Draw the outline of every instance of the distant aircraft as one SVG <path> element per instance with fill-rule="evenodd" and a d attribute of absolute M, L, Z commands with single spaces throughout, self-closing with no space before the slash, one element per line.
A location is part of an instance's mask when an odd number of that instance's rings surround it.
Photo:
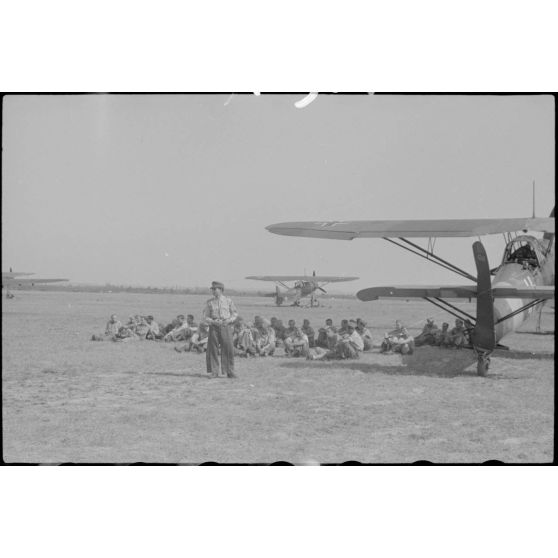
<path fill-rule="evenodd" d="M 422 298 L 458 317 L 468 321 L 474 326 L 470 334 L 472 346 L 477 358 L 477 373 L 485 376 L 489 366 L 491 354 L 498 344 L 503 337 L 514 331 L 527 319 L 538 304 L 540 312 L 546 300 L 554 298 L 555 270 L 554 240 L 555 224 L 553 208 L 549 218 L 479 219 L 435 220 L 301 222 L 279 223 L 266 227 L 270 232 L 283 235 L 348 240 L 356 238 L 382 238 L 469 280 L 475 284 L 460 286 L 439 286 L 375 287 L 359 291 L 356 296 L 363 301 L 376 300 L 381 297 L 394 298 Z M 490 269 L 486 252 L 480 240 L 472 244 L 477 273 L 476 277 L 436 255 L 434 251 L 435 239 L 439 237 L 477 237 L 481 235 L 502 233 L 507 242 L 502 260 L 498 267 Z M 447 298 L 476 299 L 476 316 L 471 315 L 445 300 Z M 404 237 L 429 238 L 428 248 L 421 247 Z M 527 234 L 518 234 L 535 231 L 544 233 L 542 240 Z"/>
<path fill-rule="evenodd" d="M 246 277 L 246 279 L 266 281 L 272 281 L 276 283 L 275 302 L 278 307 L 290 298 L 293 298 L 292 306 L 300 306 L 300 300 L 305 297 L 310 296 L 310 307 L 319 306 L 316 296 L 318 291 L 326 292 L 323 287 L 329 283 L 336 282 L 352 281 L 358 279 L 358 277 L 324 276 L 316 276 L 315 270 L 312 276 L 252 276 Z M 284 282 L 294 282 L 294 286 L 290 287 Z"/>
<path fill-rule="evenodd" d="M 2 288 L 6 288 L 6 298 L 13 298 L 13 294 L 10 293 L 9 289 L 14 287 L 23 286 L 33 286 L 37 284 L 67 281 L 69 279 L 61 278 L 46 279 L 36 278 L 31 279 L 29 278 L 21 278 L 21 277 L 33 275 L 35 273 L 25 272 L 13 272 L 11 267 L 9 272 L 2 272 Z"/>

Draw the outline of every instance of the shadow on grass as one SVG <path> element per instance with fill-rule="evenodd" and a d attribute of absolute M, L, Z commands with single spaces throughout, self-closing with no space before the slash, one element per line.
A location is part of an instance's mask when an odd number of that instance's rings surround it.
<path fill-rule="evenodd" d="M 494 351 L 493 356 L 497 358 L 511 359 L 522 360 L 554 360 L 554 353 L 547 353 L 543 352 L 539 353 L 527 351 L 511 350 L 500 350 L 498 349 Z"/>
<path fill-rule="evenodd" d="M 206 374 L 199 373 L 179 372 L 145 372 L 146 375 L 164 376 L 187 377 L 204 378 L 208 379 L 210 377 Z"/>
<path fill-rule="evenodd" d="M 316 361 L 291 361 L 280 364 L 281 367 L 296 369 L 306 368 L 321 369 L 336 369 L 351 370 L 374 374 L 377 373 L 395 376 L 427 376 L 445 378 L 451 378 L 459 376 L 466 377 L 477 377 L 476 369 L 472 371 L 470 370 L 421 370 L 401 365 L 384 365 L 354 361 L 317 362 Z"/>

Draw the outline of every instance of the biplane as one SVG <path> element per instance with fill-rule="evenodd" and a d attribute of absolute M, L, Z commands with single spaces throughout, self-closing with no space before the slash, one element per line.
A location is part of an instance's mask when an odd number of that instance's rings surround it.
<path fill-rule="evenodd" d="M 276 306 L 279 306 L 288 300 L 292 300 L 291 306 L 300 306 L 300 302 L 302 298 L 310 296 L 310 307 L 318 306 L 317 292 L 320 291 L 326 294 L 324 287 L 329 283 L 357 280 L 359 277 L 323 276 L 317 276 L 315 270 L 311 276 L 295 276 L 249 276 L 245 279 L 265 281 L 272 281 L 276 283 L 276 290 L 274 294 Z M 286 285 L 289 282 L 294 282 L 293 286 Z"/>
<path fill-rule="evenodd" d="M 530 317 L 535 308 L 539 307 L 539 322 L 543 304 L 549 299 L 554 298 L 555 270 L 554 240 L 555 222 L 553 209 L 549 218 L 462 219 L 452 220 L 427 220 L 296 222 L 274 224 L 265 228 L 271 232 L 282 235 L 347 240 L 358 238 L 382 238 L 468 280 L 470 284 L 459 286 L 448 285 L 424 286 L 387 286 L 367 288 L 359 291 L 356 296 L 363 301 L 371 301 L 380 298 L 421 298 L 472 324 L 471 345 L 477 359 L 477 373 L 482 376 L 486 375 L 492 352 L 499 346 L 499 341 L 517 328 Z M 489 234 L 504 234 L 506 245 L 500 264 L 491 269 L 485 249 L 480 239 L 472 244 L 476 270 L 476 277 L 434 253 L 436 237 L 478 237 Z M 469 299 L 476 298 L 476 316 L 465 312 L 447 299 Z M 428 238 L 426 249 L 408 238 Z M 528 231 L 543 232 L 543 238 L 537 238 Z"/>
<path fill-rule="evenodd" d="M 6 298 L 13 298 L 13 295 L 11 294 L 9 289 L 15 287 L 30 286 L 34 286 L 37 284 L 52 283 L 57 282 L 68 281 L 68 279 L 62 278 L 54 278 L 50 279 L 38 278 L 28 278 L 28 276 L 34 275 L 34 273 L 26 272 L 13 272 L 11 268 L 9 272 L 2 272 L 2 288 L 6 288 Z"/>

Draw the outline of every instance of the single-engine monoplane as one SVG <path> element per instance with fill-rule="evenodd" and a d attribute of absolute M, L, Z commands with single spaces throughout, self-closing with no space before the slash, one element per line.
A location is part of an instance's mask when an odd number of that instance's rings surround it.
<path fill-rule="evenodd" d="M 274 224 L 266 227 L 270 232 L 282 235 L 347 240 L 358 238 L 382 238 L 429 261 L 454 272 L 472 283 L 460 286 L 388 286 L 368 288 L 358 292 L 357 297 L 364 302 L 381 298 L 421 298 L 472 324 L 471 345 L 477 357 L 477 373 L 485 376 L 489 366 L 491 353 L 498 347 L 501 339 L 518 328 L 531 314 L 535 307 L 539 307 L 539 322 L 543 304 L 555 296 L 555 263 L 554 244 L 555 222 L 553 209 L 549 218 L 460 219 L 452 220 L 398 220 L 307 222 L 294 222 Z M 480 239 L 472 245 L 477 274 L 473 276 L 434 253 L 436 238 L 441 237 L 474 237 L 502 233 L 506 242 L 504 253 L 499 265 L 491 269 L 485 249 Z M 445 299 L 476 299 L 476 316 L 470 315 Z M 407 239 L 412 237 L 429 239 L 426 248 Z M 526 233 L 528 231 L 543 232 L 542 239 Z"/>
<path fill-rule="evenodd" d="M 35 273 L 27 272 L 13 272 L 11 267 L 9 272 L 2 272 L 2 288 L 6 288 L 6 298 L 12 298 L 13 296 L 10 292 L 10 288 L 16 287 L 33 286 L 37 284 L 41 284 L 59 282 L 68 281 L 68 279 L 62 278 L 28 278 Z"/>
<path fill-rule="evenodd" d="M 300 306 L 301 299 L 310 296 L 310 307 L 318 306 L 319 302 L 317 298 L 318 290 L 324 293 L 328 292 L 323 288 L 329 283 L 357 280 L 359 277 L 327 276 L 317 276 L 315 270 L 311 276 L 303 275 L 281 276 L 249 276 L 245 279 L 265 281 L 271 281 L 276 283 L 276 290 L 274 294 L 276 305 L 279 306 L 286 302 L 292 300 L 291 306 Z M 288 286 L 289 282 L 294 282 L 294 285 Z"/>

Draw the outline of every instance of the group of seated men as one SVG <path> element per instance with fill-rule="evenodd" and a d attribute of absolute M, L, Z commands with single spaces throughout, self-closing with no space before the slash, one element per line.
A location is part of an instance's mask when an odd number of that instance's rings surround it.
<path fill-rule="evenodd" d="M 372 349 L 372 337 L 363 320 L 342 320 L 340 327 L 335 327 L 331 319 L 327 319 L 325 325 L 318 329 L 317 335 L 309 320 L 304 318 L 302 326 L 297 326 L 295 320 L 289 320 L 286 327 L 281 320 L 273 317 L 269 320 L 256 315 L 252 323 L 247 323 L 240 316 L 235 322 L 233 332 L 233 343 L 235 355 L 245 357 L 274 355 L 276 348 L 282 348 L 286 357 L 302 357 L 310 359 L 335 358 L 358 358 L 360 352 Z"/>
<path fill-rule="evenodd" d="M 433 318 L 428 318 L 426 323 L 421 333 L 417 336 L 413 338 L 398 319 L 395 323 L 395 329 L 385 334 L 381 345 L 380 352 L 384 353 L 393 352 L 399 352 L 403 354 L 412 354 L 415 347 L 426 345 L 461 349 L 470 343 L 470 333 L 473 325 L 469 322 L 467 324 L 459 318 L 455 320 L 455 327 L 450 330 L 448 322 L 444 322 L 441 329 L 436 325 Z"/>
<path fill-rule="evenodd" d="M 233 339 L 234 355 L 242 357 L 273 356 L 277 348 L 282 348 L 286 357 L 302 357 L 310 360 L 357 359 L 361 352 L 372 350 L 372 336 L 365 321 L 359 318 L 354 320 L 342 319 L 340 326 L 334 326 L 331 318 L 326 319 L 324 325 L 315 331 L 308 319 L 304 319 L 302 326 L 297 326 L 295 320 L 290 319 L 286 327 L 281 320 L 274 317 L 267 319 L 257 315 L 251 323 L 238 316 L 233 326 Z M 209 326 L 204 322 L 196 323 L 193 315 L 179 315 L 166 326 L 158 324 L 152 316 L 132 315 L 124 326 L 113 313 L 106 325 L 105 335 L 93 335 L 92 340 L 99 341 L 109 339 L 115 341 L 150 340 L 182 343 L 174 347 L 177 352 L 206 352 Z M 450 329 L 448 323 L 444 322 L 440 330 L 432 318 L 428 318 L 421 333 L 413 338 L 398 319 L 395 323 L 395 328 L 385 334 L 380 347 L 380 353 L 398 352 L 402 354 L 412 354 L 416 346 L 427 345 L 460 348 L 470 344 L 471 323 L 456 318 L 454 328 Z"/>
<path fill-rule="evenodd" d="M 131 315 L 125 325 L 117 318 L 116 314 L 112 314 L 107 322 L 104 335 L 93 335 L 91 340 L 100 341 L 107 339 L 115 341 L 148 340 L 171 342 L 184 341 L 184 345 L 175 348 L 180 352 L 186 350 L 200 352 L 204 352 L 207 344 L 208 330 L 207 324 L 196 324 L 193 315 L 179 315 L 167 325 L 158 324 L 152 315 L 145 316 L 139 315 Z"/>
<path fill-rule="evenodd" d="M 460 349 L 470 344 L 471 341 L 470 336 L 473 326 L 471 322 L 462 320 L 458 318 L 455 321 L 455 326 L 450 330 L 448 322 L 443 322 L 441 330 L 435 323 L 433 318 L 428 318 L 426 323 L 422 331 L 414 340 L 416 346 L 427 345 L 437 346 Z"/>

